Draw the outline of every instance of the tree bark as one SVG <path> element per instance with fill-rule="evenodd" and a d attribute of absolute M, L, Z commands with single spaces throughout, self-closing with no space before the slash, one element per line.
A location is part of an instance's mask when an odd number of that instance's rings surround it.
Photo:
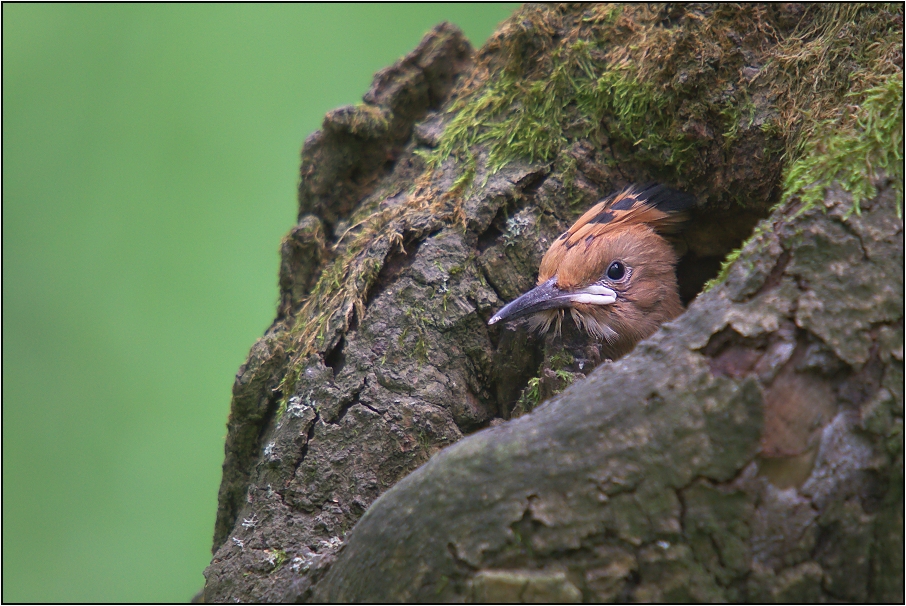
<path fill-rule="evenodd" d="M 903 601 L 903 438 L 902 7 L 806 7 L 788 3 L 779 7 L 547 5 L 518 10 L 477 53 L 451 25 L 437 26 L 409 56 L 378 74 L 362 105 L 334 110 L 302 149 L 299 222 L 282 243 L 278 319 L 253 348 L 234 385 L 211 565 L 205 571 L 204 601 Z M 492 313 L 533 285 L 540 259 L 552 241 L 597 199 L 626 184 L 656 180 L 694 194 L 699 201 L 686 233 L 674 243 L 682 258 L 677 276 L 688 310 L 622 359 L 591 368 L 587 339 L 574 332 L 539 339 L 521 326 L 486 326 Z"/>

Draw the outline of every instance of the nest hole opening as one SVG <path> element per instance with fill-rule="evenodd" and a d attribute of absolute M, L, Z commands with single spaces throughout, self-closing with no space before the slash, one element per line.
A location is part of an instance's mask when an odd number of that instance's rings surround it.
<path fill-rule="evenodd" d="M 678 289 L 683 306 L 687 307 L 702 291 L 706 283 L 719 275 L 722 265 L 730 253 L 739 249 L 752 234 L 758 223 L 769 215 L 771 200 L 765 200 L 763 204 L 754 203 L 748 208 L 728 204 L 724 207 L 709 205 L 692 210 L 684 228 L 671 240 L 679 257 L 676 270 Z M 498 416 L 505 419 L 527 412 L 533 408 L 523 401 L 535 397 L 534 406 L 545 398 L 540 383 L 547 368 L 545 362 L 549 347 L 545 347 L 545 339 L 531 331 L 524 321 L 517 320 L 495 334 L 495 394 L 499 409 Z M 502 210 L 482 236 L 484 249 L 499 243 L 504 236 L 502 225 L 506 215 Z M 557 337 L 557 342 L 565 341 L 567 333 L 578 333 L 577 343 L 588 339 L 587 335 L 581 334 L 568 317 L 563 326 L 564 334 Z M 577 371 L 585 374 L 598 364 L 593 364 Z M 579 351 L 574 347 L 566 347 L 572 352 Z M 527 409 L 518 413 L 520 407 Z"/>
<path fill-rule="evenodd" d="M 677 280 L 681 301 L 685 307 L 700 294 L 705 284 L 710 280 L 718 276 L 723 262 L 731 252 L 740 248 L 753 232 L 758 222 L 768 216 L 767 208 L 761 211 L 743 209 L 738 206 L 724 209 L 701 208 L 692 212 L 686 227 L 677 240 L 676 244 L 681 256 L 676 269 Z"/>

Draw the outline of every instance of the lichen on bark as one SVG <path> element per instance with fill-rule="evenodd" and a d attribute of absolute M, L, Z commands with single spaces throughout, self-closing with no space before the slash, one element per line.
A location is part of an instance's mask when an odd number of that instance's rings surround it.
<path fill-rule="evenodd" d="M 278 319 L 254 346 L 234 385 L 212 560 L 206 573 L 205 601 L 440 601 L 810 601 L 903 599 L 903 306 L 902 139 L 893 138 L 902 114 L 902 6 L 531 5 L 518 10 L 477 53 L 451 25 L 437 26 L 411 54 L 377 75 L 362 104 L 334 110 L 302 149 L 299 222 L 282 243 Z M 534 284 L 539 260 L 553 239 L 593 202 L 625 184 L 657 179 L 699 198 L 688 229 L 674 244 L 682 258 L 677 275 L 688 311 L 620 360 L 598 367 L 577 333 L 540 339 L 519 327 L 487 327 L 492 312 Z"/>

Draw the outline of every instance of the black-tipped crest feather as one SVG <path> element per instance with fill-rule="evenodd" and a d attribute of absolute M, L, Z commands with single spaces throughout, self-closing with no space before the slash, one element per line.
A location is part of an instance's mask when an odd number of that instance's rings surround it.
<path fill-rule="evenodd" d="M 568 249 L 590 236 L 599 236 L 618 226 L 636 223 L 645 223 L 660 232 L 673 232 L 686 220 L 687 211 L 695 207 L 695 197 L 659 184 L 647 184 L 630 186 L 605 198 L 580 217 L 573 226 L 558 238 L 558 242 Z"/>

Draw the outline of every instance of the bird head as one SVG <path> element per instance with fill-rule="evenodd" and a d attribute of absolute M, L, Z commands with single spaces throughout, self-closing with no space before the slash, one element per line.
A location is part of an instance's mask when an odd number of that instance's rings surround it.
<path fill-rule="evenodd" d="M 567 309 L 578 326 L 601 341 L 604 352 L 612 359 L 629 352 L 637 342 L 653 333 L 660 324 L 676 317 L 682 310 L 675 274 L 677 256 L 662 234 L 676 230 L 685 218 L 685 211 L 693 205 L 694 197 L 658 185 L 644 187 L 632 186 L 599 202 L 554 242 L 542 259 L 537 286 L 504 307 L 490 319 L 489 324 L 528 316 L 531 328 L 545 332 L 555 324 L 558 331 L 564 314 Z"/>

